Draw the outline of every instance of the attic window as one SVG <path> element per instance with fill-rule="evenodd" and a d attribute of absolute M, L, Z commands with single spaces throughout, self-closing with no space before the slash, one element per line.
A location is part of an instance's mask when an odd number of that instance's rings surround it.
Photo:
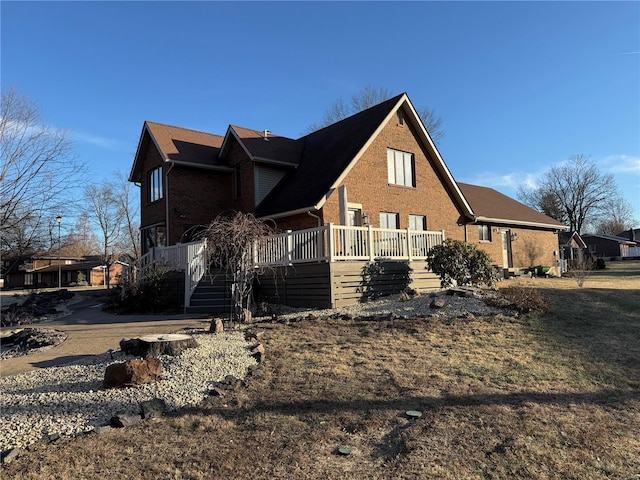
<path fill-rule="evenodd" d="M 388 183 L 390 184 L 407 186 L 412 187 L 416 187 L 415 178 L 415 167 L 412 153 L 403 152 L 391 149 L 387 149 L 388 176 Z"/>
<path fill-rule="evenodd" d="M 397 119 L 397 125 L 400 126 L 404 125 L 403 111 L 402 110 L 398 110 L 396 113 Z"/>

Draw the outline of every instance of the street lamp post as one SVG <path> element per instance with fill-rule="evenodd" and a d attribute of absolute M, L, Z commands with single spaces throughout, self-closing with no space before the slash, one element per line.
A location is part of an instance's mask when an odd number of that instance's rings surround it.
<path fill-rule="evenodd" d="M 56 218 L 56 220 L 58 224 L 58 274 L 58 288 L 61 289 L 61 266 L 60 259 L 61 237 L 61 224 L 62 218 L 59 214 Z"/>

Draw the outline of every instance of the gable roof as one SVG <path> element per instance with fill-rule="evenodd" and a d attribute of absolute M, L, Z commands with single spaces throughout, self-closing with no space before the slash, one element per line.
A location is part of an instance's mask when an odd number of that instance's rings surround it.
<path fill-rule="evenodd" d="M 547 229 L 562 230 L 568 230 L 568 227 L 560 222 L 529 207 L 491 188 L 462 183 L 457 183 L 475 212 L 475 223 L 485 223 L 529 226 Z"/>
<path fill-rule="evenodd" d="M 564 246 L 569 246 L 572 240 L 575 241 L 579 248 L 587 248 L 587 245 L 577 231 L 567 231 L 558 233 L 559 245 Z"/>
<path fill-rule="evenodd" d="M 232 137 L 237 141 L 251 160 L 257 162 L 267 163 L 294 167 L 298 166 L 303 147 L 303 143 L 290 138 L 274 135 L 267 131 L 262 132 L 242 127 L 230 125 L 225 136 L 219 154 L 221 158 L 225 158 L 228 153 Z"/>
<path fill-rule="evenodd" d="M 145 121 L 140 138 L 129 179 L 131 181 L 140 181 L 142 157 L 149 145 L 153 143 L 165 161 L 183 165 L 229 171 L 231 169 L 219 162 L 219 154 L 224 138 L 222 136 L 174 126 L 153 122 Z"/>
<path fill-rule="evenodd" d="M 473 216 L 471 208 L 462 194 L 411 103 L 405 92 L 370 108 L 302 137 L 298 141 L 303 144 L 302 155 L 297 169 L 287 175 L 277 187 L 262 202 L 256 209 L 256 216 L 275 218 L 319 209 L 357 162 L 379 133 L 401 107 L 406 112 L 405 121 L 411 121 L 420 135 L 423 144 L 434 160 L 434 166 L 441 176 L 463 214 Z"/>

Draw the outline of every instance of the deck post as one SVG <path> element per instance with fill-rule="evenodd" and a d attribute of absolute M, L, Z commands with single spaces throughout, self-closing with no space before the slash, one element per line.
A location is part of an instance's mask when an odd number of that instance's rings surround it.
<path fill-rule="evenodd" d="M 328 261 L 329 263 L 333 262 L 334 251 L 335 247 L 333 235 L 333 222 L 332 224 L 331 222 L 327 224 L 327 231 L 328 239 L 327 237 L 328 253 Z"/>
<path fill-rule="evenodd" d="M 292 230 L 288 230 L 286 231 L 287 235 L 286 239 L 287 243 L 287 256 L 288 264 L 290 265 L 292 264 L 293 254 L 293 241 Z"/>
<path fill-rule="evenodd" d="M 370 225 L 368 225 L 367 232 L 367 245 L 364 247 L 368 250 L 369 258 L 369 262 L 373 262 L 375 258 L 374 252 L 374 248 L 373 227 Z"/>
<path fill-rule="evenodd" d="M 407 227 L 406 232 L 406 244 L 408 261 L 411 262 L 413 259 L 413 252 L 411 246 L 411 229 Z"/>

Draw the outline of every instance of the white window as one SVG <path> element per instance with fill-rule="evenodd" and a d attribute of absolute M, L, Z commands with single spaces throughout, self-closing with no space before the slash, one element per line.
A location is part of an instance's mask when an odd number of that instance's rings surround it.
<path fill-rule="evenodd" d="M 149 172 L 148 178 L 149 182 L 149 201 L 154 202 L 159 200 L 163 198 L 162 172 L 162 168 L 160 166 Z"/>
<path fill-rule="evenodd" d="M 380 212 L 380 228 L 397 229 L 399 228 L 399 217 L 398 213 Z"/>
<path fill-rule="evenodd" d="M 391 184 L 415 187 L 414 161 L 412 153 L 403 152 L 391 149 L 387 149 L 388 177 L 388 183 Z"/>
<path fill-rule="evenodd" d="M 25 286 L 32 286 L 34 282 L 33 281 L 33 274 L 31 273 L 25 273 L 24 282 Z"/>
<path fill-rule="evenodd" d="M 409 215 L 409 229 L 414 230 L 423 231 L 427 229 L 427 221 L 426 216 L 416 215 Z"/>
<path fill-rule="evenodd" d="M 491 230 L 489 226 L 487 225 L 479 225 L 478 228 L 479 241 L 485 241 L 490 242 L 491 240 Z"/>

